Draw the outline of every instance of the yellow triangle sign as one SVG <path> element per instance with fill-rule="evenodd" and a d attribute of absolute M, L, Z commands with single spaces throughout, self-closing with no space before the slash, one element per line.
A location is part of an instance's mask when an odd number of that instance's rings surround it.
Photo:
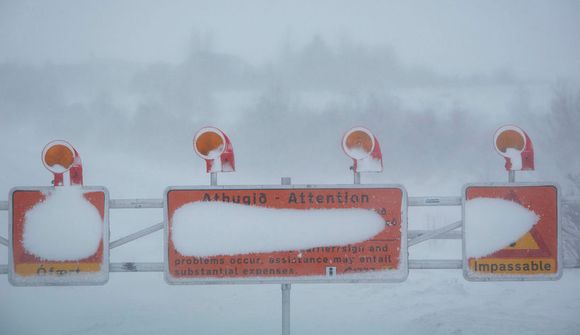
<path fill-rule="evenodd" d="M 540 249 L 540 248 L 530 232 L 528 232 L 518 240 L 505 249 L 510 250 L 535 250 Z"/>

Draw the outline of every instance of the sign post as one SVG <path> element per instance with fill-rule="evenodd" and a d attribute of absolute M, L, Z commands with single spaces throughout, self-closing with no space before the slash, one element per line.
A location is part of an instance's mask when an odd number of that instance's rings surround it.
<path fill-rule="evenodd" d="M 70 144 L 64 141 L 53 141 L 46 146 L 42 153 L 42 163 L 54 174 L 53 187 L 14 187 L 10 192 L 9 205 L 10 254 L 9 259 L 9 279 L 12 284 L 18 286 L 59 285 L 92 285 L 103 284 L 108 281 L 109 253 L 108 191 L 102 187 L 83 187 L 82 166 L 79 154 Z M 65 186 L 64 174 L 69 174 L 70 186 Z"/>
<path fill-rule="evenodd" d="M 557 185 L 548 183 L 515 183 L 515 171 L 534 169 L 534 152 L 532 142 L 527 134 L 521 128 L 511 125 L 500 127 L 495 133 L 494 138 L 495 150 L 506 159 L 505 168 L 509 173 L 508 184 L 471 184 L 464 187 L 462 195 L 463 223 L 463 272 L 466 279 L 475 281 L 504 280 L 535 280 L 558 279 L 562 276 L 562 258 L 560 236 L 560 197 Z"/>

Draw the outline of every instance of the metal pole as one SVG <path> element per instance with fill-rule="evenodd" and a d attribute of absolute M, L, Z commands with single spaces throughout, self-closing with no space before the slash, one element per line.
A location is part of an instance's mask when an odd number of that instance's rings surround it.
<path fill-rule="evenodd" d="M 290 296 L 291 284 L 281 284 L 282 296 L 282 335 L 290 335 Z"/>
<path fill-rule="evenodd" d="M 291 307 L 290 302 L 290 296 L 291 284 L 287 283 L 283 283 L 285 284 L 281 284 L 282 298 L 282 335 L 290 335 L 290 311 Z M 281 185 L 291 185 L 291 177 L 281 177 Z"/>
<path fill-rule="evenodd" d="M 515 181 L 515 171 L 511 170 L 509 172 L 508 178 L 508 182 L 510 183 L 514 183 Z"/>
<path fill-rule="evenodd" d="M 210 175 L 210 186 L 217 186 L 217 172 L 211 172 Z"/>
<path fill-rule="evenodd" d="M 356 185 L 360 184 L 360 172 L 354 172 L 354 184 L 358 184 Z"/>

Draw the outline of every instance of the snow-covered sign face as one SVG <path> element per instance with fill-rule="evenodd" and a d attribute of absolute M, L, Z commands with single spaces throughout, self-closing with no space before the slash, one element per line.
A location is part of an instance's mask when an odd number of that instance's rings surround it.
<path fill-rule="evenodd" d="M 407 255 L 406 191 L 402 187 L 385 185 L 348 186 L 342 185 L 306 186 L 283 185 L 279 186 L 191 187 L 167 188 L 165 195 L 165 279 L 172 284 L 236 283 L 347 282 L 384 282 L 405 280 L 408 272 Z"/>
<path fill-rule="evenodd" d="M 355 127 L 345 134 L 343 138 L 343 149 L 346 154 L 353 159 L 358 160 L 365 158 L 369 156 L 373 150 L 375 145 L 374 138 L 372 134 L 368 129 L 361 127 Z"/>
<path fill-rule="evenodd" d="M 560 199 L 558 187 L 554 184 L 542 183 L 509 183 L 505 184 L 469 184 L 464 187 L 463 196 L 463 270 L 465 279 L 478 281 L 503 280 L 552 280 L 559 279 L 562 273 L 562 258 L 560 232 L 559 203 Z"/>
<path fill-rule="evenodd" d="M 45 167 L 50 171 L 54 173 L 63 173 L 67 171 L 72 167 L 75 160 L 75 151 L 73 147 L 68 142 L 60 140 L 56 140 L 58 141 L 53 141 L 47 144 L 42 153 L 42 161 Z"/>
<path fill-rule="evenodd" d="M 194 141 L 194 147 L 197 154 L 204 159 L 216 159 L 224 152 L 225 148 L 225 140 L 223 134 L 218 129 L 211 127 L 207 127 L 200 130 L 196 135 Z"/>
<path fill-rule="evenodd" d="M 84 187 L 77 184 L 69 187 L 15 187 L 10 194 L 10 214 L 9 225 L 10 237 L 9 280 L 13 285 L 22 286 L 55 285 L 102 285 L 108 280 L 109 260 L 108 191 L 102 187 Z M 71 172 L 75 168 L 74 163 Z"/>

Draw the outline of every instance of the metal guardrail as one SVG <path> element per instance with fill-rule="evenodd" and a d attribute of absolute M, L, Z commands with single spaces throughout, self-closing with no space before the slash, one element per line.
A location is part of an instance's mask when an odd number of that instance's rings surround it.
<path fill-rule="evenodd" d="M 407 234 L 408 242 L 408 248 L 431 239 L 463 239 L 461 220 L 433 230 L 409 230 Z M 452 269 L 457 270 L 463 268 L 463 260 L 459 259 L 408 259 L 408 269 L 422 269 L 426 270 L 437 269 Z M 109 272 L 164 272 L 165 262 L 122 262 L 109 264 Z M 163 208 L 164 204 L 162 199 L 112 199 L 109 203 L 109 209 L 126 209 Z M 438 206 L 462 206 L 462 201 L 461 197 L 408 197 L 408 206 L 413 207 Z M 153 225 L 113 241 L 109 245 L 109 249 L 116 248 L 163 229 L 164 221 Z M 282 335 L 290 335 L 290 296 L 291 284 L 284 282 L 281 286 L 282 298 Z M 564 259 L 564 268 L 580 268 L 580 259 Z M 0 263 L 0 274 L 8 274 L 8 265 Z M 563 199 L 563 203 L 580 203 L 580 198 Z M 8 202 L 2 201 L 0 205 L 0 210 L 8 210 Z M 9 240 L 0 236 L 0 244 L 8 246 Z"/>
<path fill-rule="evenodd" d="M 431 239 L 462 239 L 461 220 L 434 230 L 408 230 L 408 247 L 413 246 Z M 110 272 L 164 272 L 164 262 L 122 262 L 110 264 Z M 461 197 L 445 196 L 428 196 L 426 197 L 408 197 L 408 205 L 412 207 L 445 206 L 461 206 L 462 202 Z M 127 209 L 164 208 L 163 199 L 111 199 L 109 203 L 109 209 Z M 452 259 L 448 260 L 436 259 L 409 259 L 409 269 L 462 269 L 462 260 Z M 113 241 L 109 245 L 110 249 L 116 248 L 163 229 L 164 223 L 160 222 L 153 225 Z M 564 268 L 580 268 L 580 259 L 564 259 Z M 562 203 L 580 203 L 580 197 L 562 199 Z M 8 265 L 0 264 L 0 274 L 8 274 Z M 8 209 L 8 201 L 0 201 L 0 211 Z M 0 236 L 0 245 L 9 246 L 9 239 Z"/>

